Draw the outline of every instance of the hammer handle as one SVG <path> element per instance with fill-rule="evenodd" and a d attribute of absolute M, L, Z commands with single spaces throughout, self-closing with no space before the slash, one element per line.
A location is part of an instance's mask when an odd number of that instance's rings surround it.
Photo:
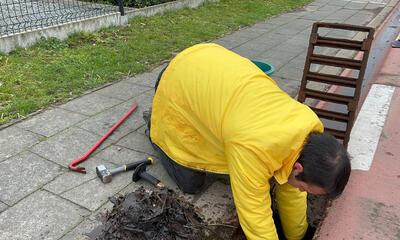
<path fill-rule="evenodd" d="M 143 164 L 149 165 L 152 164 L 153 159 L 150 157 L 147 158 L 133 163 L 126 164 L 125 167 L 126 165 L 126 170 L 124 171 L 128 171 L 133 170 L 140 165 Z"/>
<path fill-rule="evenodd" d="M 155 186 L 160 183 L 160 180 L 159 180 L 148 173 L 146 172 L 142 172 L 141 174 L 140 172 L 140 177 L 145 180 L 154 185 Z"/>

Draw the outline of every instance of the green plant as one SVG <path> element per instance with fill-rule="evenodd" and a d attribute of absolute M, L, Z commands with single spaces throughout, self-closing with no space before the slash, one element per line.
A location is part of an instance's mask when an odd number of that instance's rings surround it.
<path fill-rule="evenodd" d="M 151 17 L 137 17 L 132 19 L 127 26 L 117 27 L 112 27 L 93 33 L 77 33 L 71 36 L 65 42 L 54 39 L 42 40 L 33 47 L 25 49 L 19 49 L 7 55 L 0 53 L 0 125 L 21 117 L 57 102 L 61 102 L 94 88 L 121 78 L 146 71 L 157 65 L 162 61 L 170 58 L 176 53 L 187 47 L 197 43 L 211 40 L 238 29 L 244 26 L 249 25 L 273 15 L 288 11 L 311 1 L 312 0 L 248 0 L 244 1 L 230 0 L 221 0 L 215 3 L 208 3 L 196 9 L 185 9 Z"/>

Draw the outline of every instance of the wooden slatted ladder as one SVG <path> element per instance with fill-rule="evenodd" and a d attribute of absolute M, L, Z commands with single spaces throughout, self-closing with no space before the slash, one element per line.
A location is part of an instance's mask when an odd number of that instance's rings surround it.
<path fill-rule="evenodd" d="M 313 25 L 310 37 L 309 46 L 299 93 L 297 100 L 308 105 L 321 118 L 325 125 L 325 132 L 330 133 L 338 139 L 342 141 L 346 147 L 349 140 L 351 129 L 354 123 L 356 111 L 360 96 L 361 89 L 370 50 L 374 34 L 374 29 L 369 27 L 332 23 L 317 22 Z M 338 31 L 344 32 L 349 31 L 361 34 L 363 40 L 354 40 L 341 37 L 335 37 L 321 36 L 321 29 L 331 32 Z M 320 54 L 315 48 L 322 49 L 326 48 L 333 49 L 340 49 L 350 50 L 352 56 L 357 56 L 359 57 L 349 58 Z M 312 66 L 318 66 L 323 68 L 327 66 L 333 67 L 338 69 L 338 74 L 326 73 L 320 70 L 316 72 Z M 317 89 L 311 87 L 313 84 L 325 86 Z M 353 74 L 343 74 L 345 69 Z M 330 124 L 325 124 L 327 119 Z"/>

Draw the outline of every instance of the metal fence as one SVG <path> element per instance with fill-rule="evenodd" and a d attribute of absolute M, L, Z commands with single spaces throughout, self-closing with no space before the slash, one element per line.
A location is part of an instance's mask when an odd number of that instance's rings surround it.
<path fill-rule="evenodd" d="M 74 0 L 0 0 L 0 37 L 3 36 L 12 34 L 46 27 L 97 16 L 99 16 L 115 12 L 120 12 L 123 14 L 122 0 L 116 0 L 119 6 L 115 6 L 90 2 L 86 2 Z"/>

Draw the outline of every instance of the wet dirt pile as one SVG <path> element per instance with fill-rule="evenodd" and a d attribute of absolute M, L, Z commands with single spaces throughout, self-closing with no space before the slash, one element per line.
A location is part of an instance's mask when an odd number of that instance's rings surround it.
<path fill-rule="evenodd" d="M 102 224 L 87 235 L 92 239 L 101 240 L 117 239 L 120 240 L 156 240 L 203 239 L 245 239 L 238 229 L 233 226 L 220 224 L 210 225 L 206 224 L 201 216 L 193 205 L 185 200 L 172 190 L 166 189 L 161 190 L 157 189 L 149 191 L 142 187 L 137 190 L 124 196 L 120 196 L 110 199 L 114 205 L 112 210 L 104 214 L 101 220 Z"/>

